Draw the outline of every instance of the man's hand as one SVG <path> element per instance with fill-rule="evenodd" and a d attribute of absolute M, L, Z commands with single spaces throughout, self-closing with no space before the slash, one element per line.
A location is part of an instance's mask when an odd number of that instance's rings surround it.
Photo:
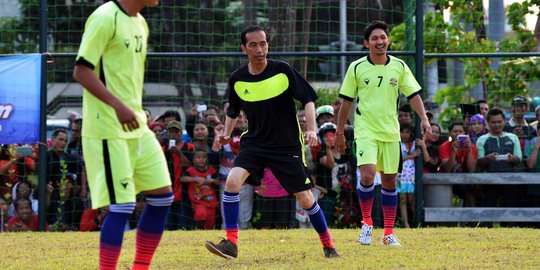
<path fill-rule="evenodd" d="M 304 140 L 305 144 L 309 145 L 310 147 L 314 147 L 318 145 L 318 141 L 317 136 L 315 132 L 316 131 L 309 130 L 304 132 Z"/>
<path fill-rule="evenodd" d="M 430 138 L 432 132 L 430 123 L 429 122 L 427 119 L 421 121 L 421 127 L 424 141 Z"/>
<path fill-rule="evenodd" d="M 345 153 L 346 145 L 346 140 L 344 134 L 336 132 L 335 138 L 334 141 L 335 147 L 338 153 L 343 154 Z"/>
<path fill-rule="evenodd" d="M 222 147 L 224 145 L 228 144 L 230 141 L 230 136 L 221 135 L 217 135 L 215 138 L 212 148 L 213 151 L 219 151 Z"/>
<path fill-rule="evenodd" d="M 136 117 L 135 113 L 128 107 L 123 103 L 121 101 L 120 103 L 115 109 L 116 114 L 121 124 L 124 131 L 129 132 L 139 128 L 139 124 Z"/>

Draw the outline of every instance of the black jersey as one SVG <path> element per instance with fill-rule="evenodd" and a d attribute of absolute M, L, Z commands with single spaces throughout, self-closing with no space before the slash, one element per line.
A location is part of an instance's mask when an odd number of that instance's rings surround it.
<path fill-rule="evenodd" d="M 241 110 L 245 112 L 248 122 L 248 129 L 241 139 L 240 148 L 255 146 L 274 150 L 297 149 L 302 149 L 303 137 L 298 120 L 294 99 L 298 100 L 304 105 L 317 99 L 315 91 L 303 77 L 287 63 L 279 61 L 268 60 L 266 69 L 260 74 L 254 76 L 249 73 L 247 65 L 233 72 L 229 80 L 229 106 L 226 114 L 232 118 L 236 118 Z"/>

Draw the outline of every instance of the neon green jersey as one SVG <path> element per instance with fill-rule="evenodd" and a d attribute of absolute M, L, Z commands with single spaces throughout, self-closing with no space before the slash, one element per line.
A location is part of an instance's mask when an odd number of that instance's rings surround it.
<path fill-rule="evenodd" d="M 396 142 L 400 141 L 399 125 L 398 118 L 399 96 L 401 92 L 410 99 L 417 94 L 422 89 L 408 67 L 402 60 L 392 56 L 387 55 L 387 62 L 383 65 L 375 65 L 368 56 L 363 57 L 351 63 L 349 66 L 340 90 L 340 97 L 350 101 L 357 99 L 358 105 L 355 116 L 354 127 L 355 125 L 355 138 L 365 137 L 387 142 Z"/>
<path fill-rule="evenodd" d="M 149 30 L 145 20 L 141 14 L 131 17 L 113 0 L 102 5 L 91 14 L 87 21 L 77 57 L 77 64 L 83 64 L 93 69 L 95 74 L 100 78 L 110 92 L 121 100 L 134 111 L 137 116 L 140 127 L 132 132 L 124 132 L 113 108 L 98 99 L 85 89 L 83 95 L 83 115 L 84 123 L 82 131 L 82 136 L 101 139 L 122 138 L 137 138 L 150 131 L 146 126 L 146 117 L 142 107 L 143 82 L 147 48 L 147 42 Z"/>

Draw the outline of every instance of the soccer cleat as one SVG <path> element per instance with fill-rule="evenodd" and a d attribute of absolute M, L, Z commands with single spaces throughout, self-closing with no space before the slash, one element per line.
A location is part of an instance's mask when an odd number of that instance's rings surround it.
<path fill-rule="evenodd" d="M 337 252 L 336 248 L 326 247 L 323 248 L 324 252 L 326 258 L 335 258 L 340 257 L 338 253 Z"/>
<path fill-rule="evenodd" d="M 382 244 L 386 246 L 402 246 L 397 238 L 397 237 L 392 234 L 384 236 L 382 240 Z"/>
<path fill-rule="evenodd" d="M 222 239 L 218 244 L 208 241 L 205 243 L 205 247 L 212 253 L 219 256 L 224 258 L 229 259 L 237 258 L 238 254 L 237 245 L 235 244 L 231 241 L 230 240 Z"/>
<path fill-rule="evenodd" d="M 362 223 L 361 233 L 359 237 L 358 238 L 358 242 L 359 242 L 363 245 L 370 245 L 372 240 L 372 234 L 373 226 L 367 225 L 366 223 Z"/>

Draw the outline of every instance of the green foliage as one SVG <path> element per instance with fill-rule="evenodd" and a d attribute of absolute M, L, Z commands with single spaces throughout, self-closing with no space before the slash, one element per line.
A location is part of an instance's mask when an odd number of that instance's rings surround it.
<path fill-rule="evenodd" d="M 318 98 L 315 103 L 316 108 L 323 105 L 331 105 L 336 98 L 338 97 L 339 93 L 339 89 L 335 88 L 317 88 L 316 91 Z"/>
<path fill-rule="evenodd" d="M 540 256 L 534 256 L 540 249 L 540 241 L 537 241 L 538 231 L 534 229 L 506 228 L 441 228 L 399 229 L 394 230 L 404 246 L 396 248 L 387 247 L 380 244 L 383 229 L 374 229 L 373 234 L 374 238 L 371 246 L 362 246 L 356 241 L 359 229 L 336 229 L 330 230 L 333 240 L 341 257 L 337 259 L 326 259 L 316 233 L 313 229 L 277 230 L 242 230 L 239 235 L 239 257 L 231 261 L 216 256 L 207 251 L 203 244 L 208 240 L 217 241 L 226 234 L 222 230 L 202 231 L 166 231 L 153 260 L 152 269 L 345 269 L 537 269 L 540 264 Z M 98 269 L 99 232 L 81 233 L 72 233 L 15 233 L 3 234 L 0 238 L 0 244 L 7 253 L 0 261 L 0 269 L 6 270 L 17 269 Z M 118 269 L 131 269 L 135 251 L 135 230 L 125 234 L 122 252 L 119 259 Z"/>
<path fill-rule="evenodd" d="M 424 20 L 424 44 L 426 53 L 491 53 L 499 51 L 508 52 L 526 52 L 533 51 L 537 43 L 533 33 L 525 28 L 525 15 L 533 13 L 531 6 L 540 6 L 540 1 L 524 1 L 520 3 L 514 3 L 508 7 L 506 16 L 513 32 L 502 40 L 498 46 L 495 41 L 490 41 L 485 35 L 485 29 L 483 1 L 479 0 L 469 1 L 457 1 L 433 0 L 432 2 L 444 9 L 449 9 L 452 15 L 450 23 L 444 22 L 442 12 L 426 13 Z M 439 120 L 444 125 L 461 116 L 456 104 L 474 102 L 467 90 L 480 85 L 483 90 L 483 98 L 495 106 L 505 105 L 511 98 L 518 94 L 527 95 L 527 85 L 539 77 L 540 64 L 536 58 L 502 60 L 499 70 L 492 70 L 489 66 L 492 62 L 492 58 L 465 58 L 456 60 L 464 63 L 464 85 L 452 85 L 438 91 L 434 98 L 437 103 L 449 105 L 439 114 Z M 394 48 L 404 49 L 403 45 L 397 39 L 403 40 L 405 26 L 397 26 L 392 29 L 391 36 Z M 469 25 L 473 30 L 466 30 Z"/>

